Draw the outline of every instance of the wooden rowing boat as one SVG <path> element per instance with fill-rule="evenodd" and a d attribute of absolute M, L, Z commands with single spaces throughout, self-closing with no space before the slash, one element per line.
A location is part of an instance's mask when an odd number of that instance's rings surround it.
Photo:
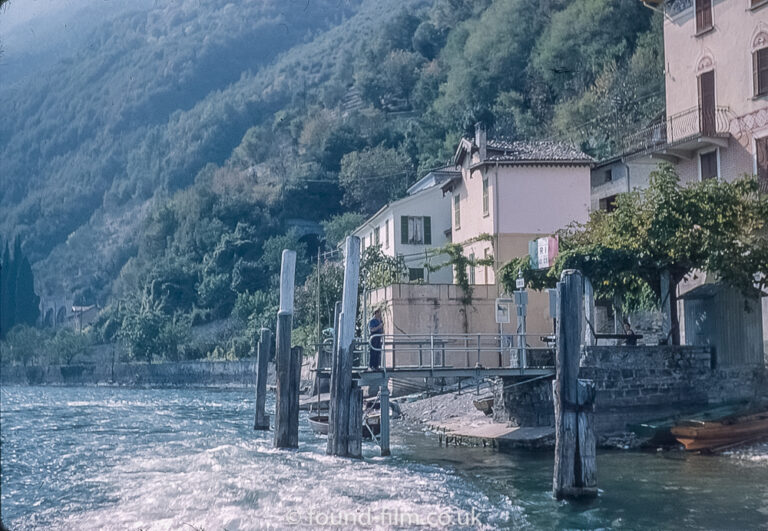
<path fill-rule="evenodd" d="M 311 428 L 315 433 L 320 434 L 327 435 L 329 427 L 329 419 L 327 415 L 314 415 L 308 417 L 308 422 Z"/>
<path fill-rule="evenodd" d="M 745 412 L 745 402 L 739 402 L 696 410 L 691 410 L 683 414 L 677 414 L 671 417 L 659 418 L 630 424 L 626 427 L 643 441 L 645 446 L 672 446 L 678 442 L 671 432 L 672 427 L 680 424 L 682 420 L 689 421 L 714 421 Z"/>
<path fill-rule="evenodd" d="M 378 412 L 364 415 L 362 429 L 362 434 L 364 439 L 371 439 L 371 431 L 375 437 L 380 433 L 380 413 Z M 326 415 L 312 415 L 308 417 L 308 422 L 311 428 L 316 434 L 327 435 L 329 430 L 329 417 Z"/>
<path fill-rule="evenodd" d="M 474 406 L 480 411 L 481 411 L 487 416 L 493 415 L 494 397 L 492 396 L 486 396 L 477 399 L 473 401 Z"/>
<path fill-rule="evenodd" d="M 764 439 L 768 439 L 768 410 L 763 412 L 745 415 L 728 417 L 715 421 L 684 421 L 671 428 L 671 432 L 679 442 L 685 446 L 686 450 L 698 450 L 715 451 L 739 444 L 753 442 Z"/>

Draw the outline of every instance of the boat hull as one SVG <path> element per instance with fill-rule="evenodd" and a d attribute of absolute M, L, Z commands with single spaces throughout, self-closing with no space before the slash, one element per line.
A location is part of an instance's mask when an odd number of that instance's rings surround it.
<path fill-rule="evenodd" d="M 746 443 L 768 438 L 768 412 L 725 419 L 718 421 L 684 423 L 671 428 L 671 432 L 680 443 L 688 450 L 715 450 L 739 444 Z"/>
<path fill-rule="evenodd" d="M 368 415 L 364 421 L 362 428 L 362 434 L 364 439 L 370 439 L 372 431 L 374 436 L 378 436 L 380 432 L 380 415 Z M 327 435 L 329 430 L 329 419 L 327 415 L 314 415 L 307 418 L 311 429 L 317 434 Z M 366 422 L 370 430 L 366 426 Z"/>

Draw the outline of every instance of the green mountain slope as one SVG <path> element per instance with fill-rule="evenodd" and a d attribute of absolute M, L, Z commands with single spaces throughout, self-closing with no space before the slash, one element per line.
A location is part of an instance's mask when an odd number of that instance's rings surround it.
<path fill-rule="evenodd" d="M 266 289 L 272 270 L 265 257 L 295 217 L 320 221 L 347 210 L 367 212 L 397 195 L 426 169 L 447 161 L 458 138 L 479 118 L 501 134 L 522 138 L 544 137 L 571 140 L 597 156 L 612 153 L 623 130 L 642 123 L 661 109 L 663 73 L 659 22 L 639 2 L 600 0 L 527 0 L 341 1 L 241 1 L 224 4 L 210 0 L 182 0 L 115 17 L 97 25 L 81 51 L 29 80 L 0 88 L 0 234 L 20 234 L 35 268 L 40 292 L 78 294 L 81 299 L 105 301 L 162 288 L 174 303 L 166 311 L 201 309 L 226 316 L 238 294 Z M 172 286 L 188 285 L 192 292 L 170 295 Z"/>

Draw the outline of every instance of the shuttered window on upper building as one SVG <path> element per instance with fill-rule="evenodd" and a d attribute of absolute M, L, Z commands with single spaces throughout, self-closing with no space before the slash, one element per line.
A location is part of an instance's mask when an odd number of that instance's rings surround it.
<path fill-rule="evenodd" d="M 760 188 L 763 193 L 768 193 L 768 137 L 764 137 L 755 139 L 756 149 L 756 165 L 758 181 L 760 185 Z"/>
<path fill-rule="evenodd" d="M 709 30 L 713 27 L 712 4 L 712 0 L 695 0 L 696 22 L 696 32 L 699 33 Z"/>
<path fill-rule="evenodd" d="M 768 94 L 768 48 L 763 48 L 753 52 L 753 62 L 754 90 L 755 96 L 760 96 Z"/>

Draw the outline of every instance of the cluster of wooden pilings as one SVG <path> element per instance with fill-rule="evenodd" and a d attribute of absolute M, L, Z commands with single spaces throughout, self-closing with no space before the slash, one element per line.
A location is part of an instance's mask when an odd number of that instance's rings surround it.
<path fill-rule="evenodd" d="M 327 454 L 358 458 L 362 456 L 362 443 L 363 391 L 352 379 L 352 361 L 357 304 L 360 260 L 360 240 L 356 237 L 348 237 L 345 243 L 345 268 L 343 292 L 340 311 L 335 329 L 330 388 L 329 428 Z M 275 343 L 276 393 L 274 447 L 279 448 L 298 448 L 299 393 L 301 362 L 300 349 L 291 347 L 291 335 L 294 299 L 296 252 L 284 249 L 282 256 L 280 283 L 280 304 L 278 313 Z M 271 333 L 266 329 L 261 329 L 257 351 L 256 399 L 255 430 L 268 430 L 270 425 L 265 409 L 267 386 L 267 368 L 270 355 Z"/>
<path fill-rule="evenodd" d="M 596 443 L 593 426 L 595 388 L 592 381 L 578 379 L 579 362 L 583 330 L 583 312 L 591 313 L 589 305 L 585 306 L 584 291 L 591 288 L 578 271 L 565 270 L 557 287 L 556 358 L 556 378 L 553 382 L 556 443 L 552 493 L 557 499 L 592 497 L 597 496 Z M 329 426 L 327 449 L 329 455 L 360 458 L 362 454 L 363 391 L 352 378 L 352 363 L 360 262 L 360 240 L 356 237 L 348 237 L 345 242 L 345 268 L 342 301 L 337 310 L 334 343 L 331 365 Z M 278 448 L 298 448 L 299 395 L 301 360 L 300 350 L 291 346 L 296 253 L 290 250 L 283 250 L 280 283 L 280 305 L 278 313 L 275 343 L 276 381 L 276 400 L 274 446 Z M 270 330 L 261 329 L 257 351 L 255 430 L 269 430 L 269 417 L 265 412 L 267 370 L 272 342 Z M 384 376 L 381 391 L 381 455 L 389 455 L 389 395 Z"/>

